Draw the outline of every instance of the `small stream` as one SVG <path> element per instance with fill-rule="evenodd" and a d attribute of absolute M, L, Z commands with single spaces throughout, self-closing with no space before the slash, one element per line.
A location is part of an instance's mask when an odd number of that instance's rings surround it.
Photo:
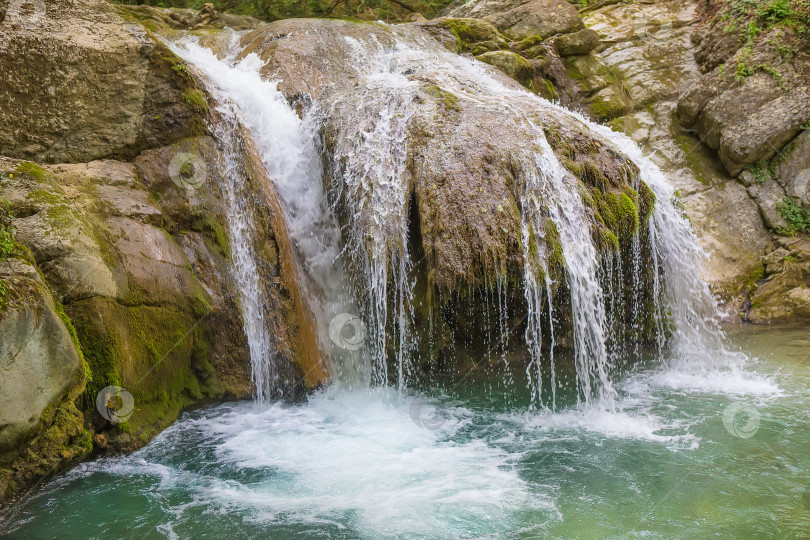
<path fill-rule="evenodd" d="M 502 389 L 489 390 L 486 379 L 472 376 L 462 385 L 438 385 L 428 394 L 400 396 L 393 387 L 351 391 L 328 389 L 298 404 L 239 402 L 188 413 L 145 448 L 129 456 L 87 463 L 42 487 L 10 513 L 14 538 L 55 538 L 69 528 L 76 538 L 482 538 L 698 538 L 713 535 L 722 538 L 802 538 L 810 534 L 810 412 L 810 340 L 807 328 L 781 329 L 748 327 L 731 329 L 730 341 L 754 358 L 741 368 L 700 372 L 675 366 L 663 371 L 647 361 L 616 382 L 616 411 L 569 407 L 555 413 L 503 406 Z"/>

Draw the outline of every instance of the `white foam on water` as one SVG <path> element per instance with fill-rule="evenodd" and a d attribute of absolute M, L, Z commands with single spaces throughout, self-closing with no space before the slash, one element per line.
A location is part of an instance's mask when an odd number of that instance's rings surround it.
<path fill-rule="evenodd" d="M 241 519 L 262 524 L 328 524 L 350 528 L 366 538 L 383 536 L 436 537 L 504 532 L 519 525 L 518 512 L 537 511 L 540 522 L 560 519 L 552 498 L 543 495 L 520 478 L 516 462 L 520 454 L 511 454 L 480 439 L 457 441 L 454 435 L 467 426 L 473 413 L 461 407 L 432 402 L 444 420 L 437 430 L 425 429 L 414 420 L 413 399 L 390 389 L 352 392 L 328 390 L 312 395 L 307 403 L 296 405 L 273 404 L 260 406 L 245 403 L 221 407 L 202 418 L 180 420 L 146 449 L 132 456 L 97 462 L 85 474 L 104 472 L 123 476 L 144 475 L 161 478 L 156 493 L 180 489 L 187 491 L 194 502 L 189 506 L 201 506 L 212 512 L 238 513 Z M 151 461 L 171 459 L 173 441 L 187 436 L 214 450 L 217 467 L 211 471 L 256 471 L 260 479 L 251 483 L 195 473 Z M 186 506 L 175 508 L 173 513 L 182 514 Z"/>
<path fill-rule="evenodd" d="M 646 376 L 647 381 L 651 386 L 666 387 L 680 392 L 718 394 L 736 396 L 780 397 L 785 395 L 774 377 L 742 369 L 711 369 L 701 372 L 689 368 L 685 369 L 675 366 L 665 370 L 658 370 Z"/>

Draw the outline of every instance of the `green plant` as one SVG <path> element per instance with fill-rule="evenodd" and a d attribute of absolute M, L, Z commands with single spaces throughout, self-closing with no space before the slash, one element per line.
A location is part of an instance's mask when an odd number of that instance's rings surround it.
<path fill-rule="evenodd" d="M 13 217 L 10 202 L 5 198 L 0 201 L 0 260 L 5 260 L 13 253 L 15 244 L 14 237 L 15 230 L 11 224 Z"/>
<path fill-rule="evenodd" d="M 746 167 L 747 171 L 751 172 L 754 176 L 756 184 L 762 184 L 774 178 L 774 174 L 771 168 L 771 164 L 768 160 L 764 159 Z"/>
<path fill-rule="evenodd" d="M 8 294 L 8 291 L 6 287 L 5 282 L 1 277 L 0 279 L 0 314 L 4 311 L 7 303 L 6 298 Z"/>
<path fill-rule="evenodd" d="M 798 198 L 792 197 L 785 197 L 777 206 L 777 211 L 781 217 L 785 220 L 787 226 L 778 230 L 779 234 L 784 234 L 793 235 L 799 233 L 810 234 L 810 213 L 800 205 Z"/>
<path fill-rule="evenodd" d="M 789 0 L 773 0 L 760 8 L 757 13 L 758 17 L 765 20 L 770 25 L 776 24 L 792 16 L 793 14 L 793 9 Z"/>
<path fill-rule="evenodd" d="M 736 77 L 735 78 L 737 82 L 741 82 L 746 78 L 754 74 L 756 72 L 742 60 L 737 63 Z"/>

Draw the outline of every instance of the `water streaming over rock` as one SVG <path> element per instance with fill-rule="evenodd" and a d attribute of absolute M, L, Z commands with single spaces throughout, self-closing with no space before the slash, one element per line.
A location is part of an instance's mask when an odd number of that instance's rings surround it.
<path fill-rule="evenodd" d="M 622 355 L 615 327 L 623 325 L 636 355 L 643 340 L 643 321 L 647 316 L 659 351 L 669 345 L 674 357 L 695 359 L 697 351 L 715 354 L 723 349 L 715 300 L 697 271 L 704 256 L 665 176 L 630 139 L 530 93 L 504 83 L 489 67 L 446 50 L 427 34 L 411 26 L 386 27 L 390 40 L 384 43 L 372 34 L 367 38 L 344 37 L 351 57 L 345 60 L 356 81 L 353 89 L 313 103 L 305 102 L 301 118 L 276 86 L 259 75 L 264 63 L 253 53 L 237 61 L 239 48 L 235 39 L 228 56 L 221 58 L 188 40 L 174 49 L 202 72 L 213 96 L 233 109 L 254 140 L 268 173 L 282 197 L 313 310 L 317 314 L 322 350 L 330 358 L 333 379 L 382 385 L 393 382 L 401 389 L 415 380 L 414 281 L 410 241 L 413 182 L 412 124 L 419 111 L 420 76 L 429 77 L 442 97 L 448 95 L 470 107 L 513 118 L 522 144 L 514 150 L 515 198 L 520 210 L 524 267 L 523 285 L 528 317 L 525 340 L 531 358 L 525 372 L 535 405 L 556 407 L 555 338 L 554 294 L 561 284 L 553 280 L 545 238 L 551 234 L 561 245 L 573 338 L 578 401 L 611 409 L 615 393 L 611 377 Z M 624 254 L 601 252 L 593 241 L 589 211 L 576 178 L 561 164 L 544 131 L 544 113 L 556 114 L 615 146 L 639 168 L 639 178 L 653 191 L 658 202 L 646 228 L 634 236 Z M 330 343 L 329 322 L 340 312 L 361 313 L 367 335 L 364 349 L 345 356 Z M 498 309 L 504 314 L 506 280 L 502 270 L 496 280 Z M 506 350 L 505 314 L 490 322 L 497 327 Z M 622 305 L 619 295 L 629 287 L 631 299 Z M 393 358 L 395 372 L 389 372 L 388 358 Z M 250 229 L 242 225 L 231 234 Z M 342 213 L 343 231 L 337 224 Z"/>
<path fill-rule="evenodd" d="M 335 380 L 350 387 L 368 385 L 370 375 L 367 363 L 357 359 L 364 353 L 342 342 L 338 336 L 330 335 L 330 324 L 343 314 L 356 311 L 342 263 L 339 230 L 329 208 L 323 187 L 320 159 L 315 148 L 314 123 L 301 120 L 274 83 L 263 80 L 258 73 L 261 63 L 254 55 L 238 63 L 232 55 L 220 60 L 210 51 L 191 41 L 185 41 L 180 45 L 172 45 L 175 51 L 202 72 L 207 79 L 209 91 L 219 104 L 218 110 L 227 126 L 215 126 L 215 135 L 221 139 L 233 138 L 240 124 L 244 126 L 255 144 L 263 165 L 284 204 L 285 217 L 298 259 L 300 277 L 307 295 L 308 306 L 314 313 L 318 325 L 319 343 Z M 246 200 L 243 193 L 240 199 L 234 198 L 230 207 L 234 217 L 231 221 L 231 234 L 234 239 L 234 258 L 237 269 L 251 267 L 255 273 L 255 255 L 250 248 L 251 239 L 244 239 L 243 231 L 249 230 L 249 225 L 241 225 Z M 263 302 L 255 282 L 240 279 L 240 290 L 243 296 L 245 324 L 249 337 L 255 328 L 263 325 L 252 305 Z M 239 156 L 227 152 L 228 158 L 225 192 L 238 192 L 246 172 L 239 168 Z M 255 354 L 251 344 L 251 358 L 255 373 L 265 374 L 263 351 Z"/>
<path fill-rule="evenodd" d="M 254 248 L 256 233 L 251 205 L 242 181 L 246 174 L 242 165 L 236 113 L 231 104 L 224 104 L 220 109 L 221 119 L 213 129 L 220 151 L 220 172 L 224 180 L 220 186 L 229 214 L 228 218 L 229 235 L 234 274 L 238 287 L 245 331 L 250 352 L 252 378 L 258 402 L 266 402 L 278 391 L 279 377 L 276 368 L 276 354 L 275 337 L 268 330 L 266 309 L 268 305 L 260 279 L 257 256 Z"/>

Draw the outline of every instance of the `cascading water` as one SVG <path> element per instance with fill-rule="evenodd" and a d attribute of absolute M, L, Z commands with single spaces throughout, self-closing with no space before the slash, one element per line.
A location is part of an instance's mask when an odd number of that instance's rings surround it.
<path fill-rule="evenodd" d="M 260 77 L 261 62 L 252 54 L 239 62 L 236 42 L 222 59 L 190 41 L 172 47 L 201 72 L 216 103 L 218 125 L 212 126 L 222 157 L 223 198 L 227 204 L 233 257 L 259 401 L 275 393 L 273 337 L 267 330 L 254 209 L 242 152 L 254 146 L 282 201 L 301 276 L 335 383 L 297 403 L 230 403 L 189 412 L 142 450 L 81 465 L 47 484 L 0 526 L 21 538 L 55 537 L 70 523 L 72 536 L 94 538 L 110 530 L 143 537 L 169 537 L 490 538 L 703 537 L 708 529 L 726 538 L 807 536 L 808 442 L 806 407 L 808 396 L 807 330 L 769 330 L 737 337 L 759 360 L 754 371 L 729 369 L 715 300 L 697 271 L 703 255 L 665 177 L 629 139 L 501 81 L 491 68 L 443 50 L 432 38 L 411 27 L 382 27 L 393 36 L 386 44 L 375 38 L 346 40 L 357 85 L 348 94 L 305 105 L 301 119 L 274 85 Z M 414 372 L 409 356 L 418 335 L 412 303 L 418 294 L 411 274 L 421 263 L 409 250 L 413 145 L 407 134 L 417 113 L 418 77 L 428 77 L 440 96 L 449 91 L 465 106 L 515 118 L 520 144 L 513 150 L 514 200 L 519 209 L 525 303 L 528 308 L 525 338 L 531 358 L 527 371 L 534 412 L 512 406 L 526 389 L 511 386 L 501 396 L 488 395 L 487 377 L 473 371 L 461 384 L 431 400 L 407 395 Z M 615 251 L 601 252 L 592 242 L 584 197 L 553 151 L 538 111 L 557 113 L 629 156 L 658 200 L 645 230 Z M 499 350 L 508 377 L 513 376 L 507 356 L 511 304 L 522 302 L 504 269 L 475 291 L 462 316 L 480 308 L 501 337 L 486 344 Z M 370 326 L 367 351 L 336 347 L 329 332 L 333 322 L 360 312 Z M 565 386 L 566 364 L 553 355 L 555 342 L 571 339 L 577 383 Z M 657 355 L 637 344 L 644 329 L 638 316 L 651 309 Z M 642 354 L 633 371 L 617 377 L 617 366 L 638 349 Z M 559 238 L 562 253 L 550 253 L 544 238 Z M 575 392 L 584 406 L 568 407 L 562 399 Z M 553 258 L 563 258 L 566 273 L 554 272 Z M 571 337 L 560 331 L 569 316 L 574 328 Z M 396 361 L 396 375 L 387 372 L 386 356 Z M 570 304 L 556 301 L 566 287 Z"/>
<path fill-rule="evenodd" d="M 220 108 L 221 120 L 214 127 L 214 132 L 220 151 L 220 172 L 225 181 L 220 185 L 229 214 L 228 225 L 234 272 L 238 287 L 245 331 L 250 352 L 252 378 L 258 402 L 265 403 L 272 397 L 279 394 L 279 378 L 276 368 L 276 349 L 274 336 L 268 331 L 266 312 L 268 304 L 259 275 L 257 258 L 254 247 L 256 233 L 250 202 L 241 180 L 246 176 L 240 160 L 240 149 L 236 116 L 232 107 L 225 104 Z"/>
<path fill-rule="evenodd" d="M 525 267 L 523 283 L 528 313 L 526 341 L 532 358 L 526 370 L 533 403 L 544 407 L 543 379 L 550 379 L 550 405 L 556 407 L 557 380 L 554 361 L 553 282 L 542 240 L 549 234 L 559 236 L 570 302 L 578 401 L 611 409 L 616 392 L 610 377 L 620 355 L 612 330 L 619 313 L 630 325 L 636 354 L 640 338 L 642 241 L 647 242 L 654 269 L 652 273 L 655 336 L 660 349 L 672 327 L 671 347 L 682 356 L 693 350 L 722 351 L 722 338 L 716 318 L 717 306 L 704 281 L 694 271 L 703 255 L 687 222 L 673 201 L 674 191 L 663 175 L 629 139 L 527 92 L 503 84 L 486 66 L 448 51 L 420 31 L 407 27 L 390 27 L 392 43 L 383 43 L 372 35 L 368 39 L 345 38 L 357 82 L 354 90 L 305 106 L 302 120 L 274 85 L 258 75 L 263 63 L 254 54 L 237 61 L 238 48 L 234 39 L 230 55 L 222 59 L 188 40 L 174 49 L 204 74 L 213 95 L 223 103 L 230 102 L 255 142 L 268 173 L 282 197 L 311 302 L 318 319 L 322 348 L 332 362 L 333 379 L 370 381 L 380 386 L 394 379 L 401 391 L 412 376 L 413 264 L 409 250 L 409 198 L 412 184 L 408 133 L 418 108 L 419 74 L 428 72 L 441 91 L 450 93 L 469 106 L 517 118 L 524 146 L 513 150 L 517 158 L 516 195 L 521 214 Z M 602 256 L 592 240 L 587 210 L 574 178 L 561 164 L 548 142 L 538 110 L 554 110 L 607 140 L 624 152 L 641 171 L 639 180 L 649 185 L 658 201 L 645 235 L 634 237 L 627 262 L 617 255 Z M 328 322 L 336 313 L 361 311 L 368 335 L 365 350 L 339 363 L 339 351 L 329 344 Z M 624 284 L 624 276 L 631 278 L 632 298 L 628 307 L 620 308 L 615 297 Z M 342 236 L 334 215 L 341 211 L 348 214 Z M 330 197 L 324 192 L 323 163 L 328 163 Z M 388 374 L 388 354 L 395 358 L 396 374 Z"/>
<path fill-rule="evenodd" d="M 232 55 L 220 60 L 207 49 L 188 40 L 171 46 L 175 52 L 200 70 L 209 83 L 208 88 L 220 105 L 218 110 L 229 124 L 245 126 L 258 150 L 263 164 L 284 203 L 285 216 L 296 251 L 310 309 L 314 312 L 318 326 L 320 346 L 329 363 L 333 378 L 338 382 L 351 387 L 368 385 L 371 373 L 366 361 L 361 358 L 363 351 L 341 345 L 330 333 L 330 322 L 343 313 L 356 311 L 343 268 L 338 227 L 330 211 L 321 178 L 321 165 L 314 143 L 313 122 L 302 121 L 273 83 L 262 80 L 258 73 L 262 63 L 253 55 L 237 63 Z M 241 185 L 244 172 L 237 169 L 238 158 L 231 157 L 226 191 L 233 191 Z M 253 282 L 240 282 L 240 289 L 248 304 L 261 301 L 251 292 L 257 290 Z M 236 258 L 251 261 L 255 272 L 255 256 L 247 249 L 238 249 L 247 242 L 237 242 L 234 252 Z M 234 200 L 231 210 L 236 218 L 231 224 L 241 222 L 244 200 Z M 246 328 L 264 324 L 253 313 L 245 311 Z M 245 227 L 238 227 L 231 235 L 241 235 Z M 254 364 L 264 364 L 255 360 L 251 349 L 251 357 Z"/>

